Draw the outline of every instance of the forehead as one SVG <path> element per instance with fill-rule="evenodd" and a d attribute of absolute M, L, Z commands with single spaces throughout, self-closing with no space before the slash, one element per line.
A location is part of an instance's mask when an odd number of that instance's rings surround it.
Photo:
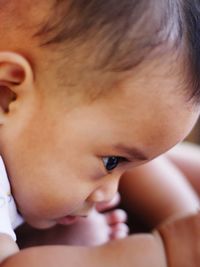
<path fill-rule="evenodd" d="M 184 93 L 184 88 L 181 88 L 182 81 L 180 77 L 178 68 L 182 69 L 177 63 L 173 65 L 165 59 L 165 65 L 161 62 L 157 62 L 153 64 L 147 64 L 146 66 L 139 68 L 124 79 L 113 88 L 107 98 L 103 98 L 98 101 L 101 108 L 102 113 L 107 115 L 108 118 L 113 118 L 109 122 L 109 127 L 112 128 L 114 135 L 111 140 L 117 139 L 117 134 L 122 138 L 126 138 L 127 142 L 131 143 L 133 140 L 150 151 L 154 149 L 156 150 L 156 142 L 159 149 L 162 143 L 162 150 L 166 150 L 180 141 L 187 135 L 197 118 L 198 112 L 193 109 L 191 103 L 187 102 L 187 99 Z"/>
<path fill-rule="evenodd" d="M 56 66 L 53 64 L 48 67 L 48 78 L 49 86 L 42 86 L 48 89 L 46 97 L 51 98 L 49 92 L 52 88 L 53 103 L 55 111 L 55 103 L 57 103 L 56 108 L 61 110 L 61 105 L 68 111 L 65 107 L 71 105 L 73 112 L 70 112 L 70 126 L 77 129 L 85 137 L 90 130 L 90 140 L 94 143 L 102 138 L 106 139 L 108 143 L 118 143 L 122 140 L 126 146 L 134 146 L 134 142 L 146 150 L 152 155 L 156 155 L 168 149 L 184 138 L 192 126 L 196 118 L 191 103 L 187 102 L 187 98 L 183 86 L 186 75 L 183 69 L 183 59 L 175 54 L 167 52 L 158 56 L 153 54 L 147 58 L 138 66 L 132 70 L 123 73 L 113 72 L 105 72 L 92 68 L 93 62 L 88 66 L 83 67 L 82 60 L 76 65 L 73 57 L 72 62 L 62 62 L 62 70 L 59 68 L 62 77 L 58 75 L 55 80 L 55 72 Z M 86 97 L 87 103 L 83 102 L 82 96 Z M 52 75 L 49 74 L 52 67 Z M 74 92 L 78 92 L 73 97 Z M 92 96 L 90 102 L 87 101 Z M 75 104 L 78 108 L 74 109 Z M 59 114 L 65 118 L 65 115 Z M 71 70 L 68 69 L 70 64 Z M 86 123 L 89 127 L 85 127 Z M 58 83 L 59 80 L 63 81 Z"/>

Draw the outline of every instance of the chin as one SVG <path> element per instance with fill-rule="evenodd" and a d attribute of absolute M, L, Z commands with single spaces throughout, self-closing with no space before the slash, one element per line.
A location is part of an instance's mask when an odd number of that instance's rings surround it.
<path fill-rule="evenodd" d="M 43 230 L 52 228 L 53 227 L 56 225 L 56 222 L 50 221 L 37 221 L 29 220 L 27 219 L 26 221 L 30 226 L 34 228 Z"/>

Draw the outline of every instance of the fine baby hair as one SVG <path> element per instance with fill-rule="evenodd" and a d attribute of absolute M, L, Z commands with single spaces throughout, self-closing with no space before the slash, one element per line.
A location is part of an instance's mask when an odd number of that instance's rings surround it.
<path fill-rule="evenodd" d="M 49 17 L 44 22 L 33 36 L 41 38 L 41 46 L 48 47 L 54 47 L 55 44 L 59 44 L 65 54 L 66 59 L 69 54 L 73 54 L 83 48 L 86 51 L 85 66 L 90 57 L 95 58 L 95 68 L 101 69 L 105 72 L 122 72 L 130 70 L 139 65 L 146 59 L 153 57 L 159 56 L 168 51 L 175 53 L 179 56 L 184 54 L 183 71 L 185 75 L 181 74 L 185 90 L 189 99 L 193 98 L 194 102 L 198 102 L 200 94 L 199 75 L 200 66 L 199 29 L 200 25 L 198 13 L 200 6 L 200 1 L 196 0 L 191 1 L 173 0 L 152 0 L 148 1 L 144 0 L 118 0 L 85 0 L 73 1 L 57 0 L 49 13 Z"/>

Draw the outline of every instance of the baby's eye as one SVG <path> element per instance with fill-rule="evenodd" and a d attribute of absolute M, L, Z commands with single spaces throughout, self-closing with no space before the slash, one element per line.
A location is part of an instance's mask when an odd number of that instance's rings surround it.
<path fill-rule="evenodd" d="M 112 157 L 104 157 L 103 160 L 104 165 L 107 171 L 110 171 L 116 168 L 117 168 L 118 165 L 122 162 L 127 161 L 127 159 L 122 157 L 110 156 Z"/>

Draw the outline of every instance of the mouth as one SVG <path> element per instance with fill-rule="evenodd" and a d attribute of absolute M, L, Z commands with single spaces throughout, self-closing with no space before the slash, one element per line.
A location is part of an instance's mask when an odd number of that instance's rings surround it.
<path fill-rule="evenodd" d="M 58 220 L 57 223 L 61 225 L 71 225 L 75 223 L 81 218 L 86 218 L 87 216 L 70 215 L 69 215 L 67 216 L 66 216 Z"/>

